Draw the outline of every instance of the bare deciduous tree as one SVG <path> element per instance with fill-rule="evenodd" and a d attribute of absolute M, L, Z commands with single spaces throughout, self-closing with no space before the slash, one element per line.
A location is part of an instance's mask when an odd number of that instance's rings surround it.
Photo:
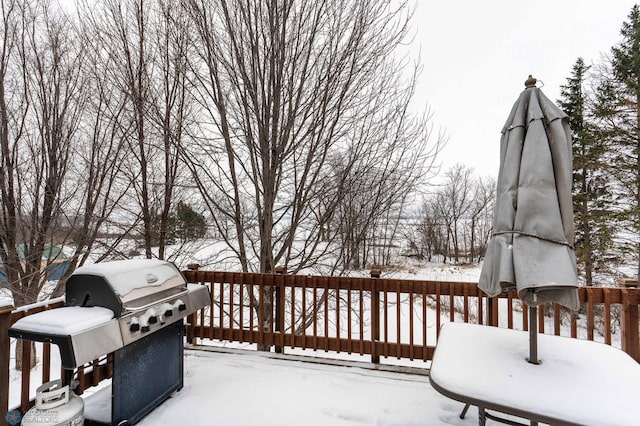
<path fill-rule="evenodd" d="M 117 147 L 105 147 L 102 140 L 91 139 L 102 120 L 96 115 L 88 94 L 95 87 L 86 66 L 88 50 L 74 22 L 58 9 L 53 8 L 45 1 L 15 2 L 10 0 L 2 2 L 2 53 L 0 57 L 0 144 L 2 155 L 2 165 L 0 173 L 0 257 L 3 274 L 16 306 L 32 303 L 46 296 L 45 287 L 52 264 L 61 260 L 63 248 L 76 247 L 66 260 L 67 274 L 79 263 L 84 261 L 102 223 L 108 215 L 113 203 L 110 196 L 112 158 L 117 158 Z M 61 284 L 56 293 L 63 291 Z"/>
<path fill-rule="evenodd" d="M 107 81 L 122 95 L 114 100 L 118 103 L 124 100 L 119 118 L 119 137 L 126 142 L 130 155 L 124 158 L 126 165 L 121 171 L 126 173 L 134 191 L 133 204 L 138 206 L 127 211 L 131 218 L 139 218 L 142 224 L 142 234 L 146 258 L 154 257 L 152 247 L 159 246 L 158 257 L 164 258 L 171 210 L 173 205 L 174 191 L 180 175 L 178 149 L 183 137 L 189 110 L 186 87 L 188 70 L 187 55 L 190 43 L 188 25 L 179 5 L 169 1 L 157 0 L 110 0 L 98 5 L 91 3 L 82 4 L 80 8 L 81 21 L 88 23 L 102 43 L 99 55 Z"/>
<path fill-rule="evenodd" d="M 442 255 L 445 263 L 450 256 L 455 262 L 459 262 L 464 255 L 470 263 L 483 256 L 487 241 L 490 235 L 495 194 L 495 180 L 491 178 L 475 178 L 471 169 L 459 164 L 445 172 L 445 180 L 440 188 L 431 197 L 424 200 L 420 213 L 420 221 L 417 226 L 417 235 L 413 235 L 411 240 L 414 247 L 422 256 L 431 260 L 433 255 Z"/>
<path fill-rule="evenodd" d="M 472 170 L 461 164 L 457 164 L 445 172 L 445 181 L 442 188 L 438 192 L 436 196 L 436 203 L 442 218 L 445 221 L 447 229 L 447 247 L 453 247 L 453 256 L 456 263 L 460 258 L 460 244 L 459 233 L 461 229 L 460 222 L 465 215 L 467 215 L 471 206 L 472 195 L 471 191 L 472 179 Z"/>
<path fill-rule="evenodd" d="M 68 180 L 74 153 L 73 143 L 76 139 L 86 101 L 84 87 L 86 80 L 80 68 L 85 53 L 77 40 L 77 33 L 67 17 L 49 8 L 48 3 L 39 1 L 21 2 L 3 1 L 4 22 L 3 30 L 2 85 L 0 92 L 2 162 L 0 184 L 2 192 L 2 212 L 0 216 L 0 256 L 13 298 L 16 306 L 36 302 L 46 278 L 46 268 L 58 254 L 54 246 L 67 238 L 64 217 L 65 208 L 73 201 L 77 187 Z"/>
<path fill-rule="evenodd" d="M 487 243 L 491 233 L 495 196 L 496 182 L 494 178 L 478 178 L 473 185 L 473 192 L 470 210 L 469 211 L 469 228 L 470 238 L 468 250 L 469 258 L 469 262 L 473 262 L 477 256 L 478 262 L 484 255 Z"/>
<path fill-rule="evenodd" d="M 197 74 L 196 95 L 205 117 L 198 135 L 184 152 L 216 226 L 236 254 L 244 271 L 273 272 L 277 264 L 295 271 L 317 263 L 327 248 L 326 236 L 339 206 L 350 196 L 362 196 L 380 209 L 400 203 L 400 184 L 410 189 L 420 171 L 426 172 L 441 140 L 427 141 L 426 119 L 413 120 L 407 109 L 415 81 L 392 55 L 405 36 L 408 13 L 404 3 L 395 8 L 387 1 L 342 2 L 252 1 L 243 3 L 222 1 L 191 0 L 185 2 L 199 37 L 198 57 L 194 64 Z"/>

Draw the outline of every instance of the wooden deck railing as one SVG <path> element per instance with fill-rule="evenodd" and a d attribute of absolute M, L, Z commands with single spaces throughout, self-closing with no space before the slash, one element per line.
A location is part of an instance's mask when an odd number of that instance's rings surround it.
<path fill-rule="evenodd" d="M 279 351 L 286 347 L 369 355 L 374 363 L 382 357 L 429 361 L 432 357 L 441 324 L 446 321 L 461 321 L 527 330 L 528 324 L 522 312 L 522 305 L 514 292 L 489 300 L 475 283 L 375 278 L 332 277 L 199 271 L 186 271 L 187 281 L 210 286 L 212 305 L 190 316 L 186 332 L 189 340 L 206 339 L 274 346 Z M 539 332 L 597 341 L 618 347 L 640 362 L 640 349 L 638 309 L 640 302 L 640 290 L 632 288 L 581 287 L 579 293 L 582 308 L 577 314 L 556 305 L 540 306 Z"/>
<path fill-rule="evenodd" d="M 188 282 L 210 286 L 212 305 L 190 316 L 186 324 L 186 336 L 192 343 L 201 340 L 219 340 L 273 346 L 281 352 L 290 348 L 337 352 L 371 357 L 371 362 L 379 362 L 381 357 L 426 361 L 432 358 L 440 327 L 446 321 L 460 321 L 526 330 L 528 324 L 522 313 L 522 305 L 513 293 L 488 300 L 475 283 L 377 278 L 332 277 L 202 271 L 184 271 Z M 620 348 L 640 362 L 639 310 L 640 288 L 615 288 L 581 287 L 579 293 L 582 309 L 576 314 L 554 305 L 540 307 L 539 332 L 598 341 Z M 11 306 L 0 307 L 0 424 L 4 421 L 9 405 L 9 368 L 11 353 L 7 329 L 20 317 L 63 305 L 62 300 L 54 303 L 14 310 Z M 107 356 L 77 369 L 78 393 L 110 376 L 112 371 L 111 357 Z M 31 405 L 29 390 L 32 381 L 48 381 L 51 376 L 51 348 L 44 343 L 41 358 L 41 378 L 34 378 L 29 371 L 22 372 L 19 409 L 24 413 Z M 23 365 L 28 365 L 31 346 L 24 343 Z"/>

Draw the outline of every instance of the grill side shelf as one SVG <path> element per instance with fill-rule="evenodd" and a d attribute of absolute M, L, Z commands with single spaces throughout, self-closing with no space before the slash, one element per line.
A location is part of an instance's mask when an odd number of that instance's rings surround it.
<path fill-rule="evenodd" d="M 59 348 L 62 367 L 66 369 L 72 369 L 76 367 L 75 362 L 75 357 L 73 349 L 72 339 L 70 335 L 62 335 L 46 334 L 21 330 L 10 328 L 8 331 L 9 336 L 14 338 L 37 342 L 50 343 L 57 345 Z"/>
<path fill-rule="evenodd" d="M 63 334 L 51 332 L 43 332 L 13 327 L 9 329 L 8 336 L 32 341 L 50 343 L 57 345 L 60 351 L 62 367 L 66 369 L 72 369 L 89 362 L 101 356 L 112 352 L 122 347 L 123 343 L 118 324 L 117 319 L 113 319 L 108 322 L 69 334 Z"/>

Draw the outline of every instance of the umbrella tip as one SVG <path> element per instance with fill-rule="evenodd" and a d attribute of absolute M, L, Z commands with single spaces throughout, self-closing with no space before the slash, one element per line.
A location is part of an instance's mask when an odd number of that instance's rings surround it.
<path fill-rule="evenodd" d="M 528 88 L 535 87 L 538 80 L 531 75 L 530 74 L 528 78 L 525 82 L 525 88 Z"/>

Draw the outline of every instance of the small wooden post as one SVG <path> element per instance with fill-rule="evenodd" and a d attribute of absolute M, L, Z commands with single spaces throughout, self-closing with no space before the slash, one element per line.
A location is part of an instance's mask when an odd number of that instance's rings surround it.
<path fill-rule="evenodd" d="M 379 279 L 381 276 L 381 269 L 371 269 L 370 276 L 375 280 L 372 280 L 371 302 L 371 313 L 372 331 L 371 329 L 372 337 L 372 349 L 371 362 L 375 364 L 379 364 L 380 360 L 377 349 L 377 345 L 380 339 L 380 300 L 378 287 L 375 279 Z"/>
<path fill-rule="evenodd" d="M 7 305 L 3 306 L 0 306 L 0 422 L 4 422 L 8 413 L 9 395 L 9 371 L 10 349 L 10 339 L 8 335 L 8 330 L 10 327 L 11 317 L 11 313 L 14 308 L 12 305 Z"/>
<path fill-rule="evenodd" d="M 498 297 L 487 297 L 487 325 L 497 327 L 498 325 Z"/>
<path fill-rule="evenodd" d="M 629 354 L 633 358 L 640 363 L 640 332 L 639 327 L 640 319 L 638 302 L 640 291 L 638 288 L 638 280 L 628 279 L 621 279 L 618 284 L 626 290 L 622 290 L 622 315 L 621 322 L 622 344 L 622 350 Z"/>
<path fill-rule="evenodd" d="M 185 329 L 185 334 L 188 342 L 193 345 L 197 345 L 197 338 L 195 334 L 195 329 L 197 321 L 197 313 L 195 312 L 187 316 L 187 319 Z M 201 265 L 197 263 L 191 263 L 186 266 L 189 271 L 199 271 Z M 204 327 L 204 324 L 201 324 L 201 327 Z"/>

